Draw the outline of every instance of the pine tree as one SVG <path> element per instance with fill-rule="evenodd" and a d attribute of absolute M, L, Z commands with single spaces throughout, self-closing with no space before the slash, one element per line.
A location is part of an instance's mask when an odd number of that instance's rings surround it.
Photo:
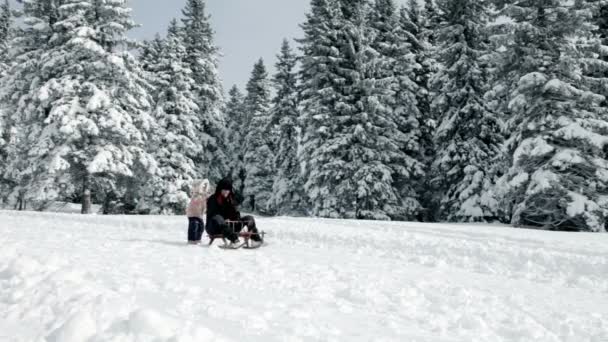
<path fill-rule="evenodd" d="M 584 57 L 580 59 L 582 63 L 583 72 L 594 91 L 605 96 L 608 96 L 608 88 L 603 81 L 608 75 L 608 2 L 603 0 L 598 2 L 590 2 L 595 5 L 589 10 L 593 9 L 593 15 L 591 22 L 594 26 L 591 32 L 586 35 L 582 34 L 577 41 L 578 46 L 584 54 Z M 589 0 L 577 0 L 578 7 L 589 5 Z M 608 108 L 608 100 L 601 105 Z"/>
<path fill-rule="evenodd" d="M 485 103 L 483 96 L 487 87 L 486 72 L 480 65 L 480 58 L 486 54 L 487 48 L 484 44 L 484 30 L 487 24 L 488 11 L 486 2 L 477 0 L 441 0 L 439 4 L 444 17 L 437 36 L 439 57 L 444 68 L 434 75 L 431 81 L 437 95 L 432 104 L 432 109 L 439 114 L 439 124 L 435 138 L 437 153 L 431 169 L 432 182 L 440 207 L 436 217 L 441 220 L 458 221 L 481 221 L 496 216 L 489 208 L 484 195 L 494 183 L 492 164 L 499 154 L 502 141 L 500 133 L 500 122 L 496 115 Z"/>
<path fill-rule="evenodd" d="M 338 102 L 338 89 L 344 84 L 344 80 L 335 74 L 342 56 L 339 50 L 339 33 L 341 29 L 341 13 L 337 0 L 312 0 L 310 13 L 306 13 L 306 21 L 302 25 L 304 36 L 300 41 L 303 55 L 300 76 L 301 101 L 302 149 L 299 160 L 302 167 L 301 179 L 309 205 L 310 213 L 317 216 L 340 217 L 344 214 L 339 210 L 334 185 L 342 179 L 333 172 L 341 169 L 335 147 L 328 142 L 334 138 L 336 121 L 334 115 Z"/>
<path fill-rule="evenodd" d="M 271 144 L 271 140 L 268 133 L 268 129 L 270 122 L 270 86 L 266 69 L 263 61 L 261 58 L 254 66 L 251 77 L 247 84 L 247 94 L 245 100 L 245 107 L 247 114 L 244 127 L 247 127 L 245 142 L 244 166 L 246 170 L 245 187 L 245 193 L 249 196 L 255 196 L 256 209 L 263 213 L 274 213 L 274 208 L 269 204 L 272 188 L 272 182 L 274 174 Z"/>
<path fill-rule="evenodd" d="M 426 163 L 432 158 L 434 151 L 432 139 L 435 123 L 430 107 L 431 95 L 429 81 L 430 77 L 437 71 L 437 61 L 432 53 L 432 47 L 425 32 L 426 19 L 422 10 L 417 0 L 410 0 L 408 7 L 402 7 L 399 13 L 399 17 L 400 29 L 399 34 L 406 39 L 410 46 L 410 50 L 414 55 L 415 62 L 413 69 L 413 80 L 416 84 L 416 102 L 419 113 L 419 119 L 421 132 L 420 143 Z"/>
<path fill-rule="evenodd" d="M 12 21 L 12 17 L 11 10 L 9 5 L 8 0 L 5 0 L 3 4 L 0 5 L 0 74 L 6 69 L 8 46 Z"/>
<path fill-rule="evenodd" d="M 423 24 L 423 28 L 422 33 L 426 42 L 432 47 L 436 46 L 438 35 L 436 32 L 440 26 L 442 19 L 443 12 L 436 3 L 436 0 L 424 0 L 424 5 L 422 11 Z"/>
<path fill-rule="evenodd" d="M 435 116 L 434 111 L 430 109 L 430 103 L 438 96 L 434 93 L 430 83 L 430 77 L 441 70 L 444 66 L 441 63 L 440 54 L 437 40 L 438 40 L 439 31 L 443 16 L 442 9 L 436 5 L 435 0 L 425 0 L 423 8 L 420 9 L 419 15 L 419 19 L 414 19 L 414 21 L 420 21 L 418 25 L 419 29 L 416 36 L 420 44 L 417 53 L 417 60 L 421 66 L 420 72 L 423 74 L 419 82 L 421 89 L 427 89 L 427 94 L 421 93 L 422 95 L 426 95 L 426 99 L 421 99 L 420 106 L 422 114 L 431 121 L 427 122 L 427 126 L 430 126 L 429 130 L 434 132 L 436 123 L 431 120 L 437 121 L 439 118 Z M 416 14 L 416 10 L 412 9 L 408 16 L 411 20 Z"/>
<path fill-rule="evenodd" d="M 371 12 L 370 25 L 372 37 L 371 48 L 379 55 L 368 57 L 368 71 L 364 74 L 366 79 L 363 91 L 373 95 L 370 104 L 370 118 L 379 128 L 379 134 L 386 139 L 382 144 L 370 147 L 377 150 L 377 155 L 387 154 L 382 160 L 376 161 L 389 169 L 393 180 L 387 186 L 392 190 L 384 194 L 394 192 L 394 207 L 388 215 L 392 218 L 406 219 L 411 220 L 417 215 L 420 209 L 418 185 L 424 174 L 424 151 L 421 145 L 423 118 L 417 104 L 416 94 L 421 91 L 415 81 L 417 64 L 415 58 L 412 39 L 403 28 L 394 0 L 376 0 Z M 382 193 L 377 193 L 377 206 L 384 204 L 385 209 L 392 200 L 382 198 Z"/>
<path fill-rule="evenodd" d="M 334 152 L 330 157 L 329 168 L 335 180 L 330 197 L 335 200 L 335 208 L 342 217 L 368 219 L 389 219 L 398 198 L 392 186 L 393 172 L 384 161 L 392 161 L 391 150 L 384 151 L 379 155 L 375 145 L 382 144 L 390 150 L 392 141 L 383 135 L 383 129 L 390 128 L 391 122 L 381 123 L 378 118 L 390 110 L 378 98 L 383 95 L 372 91 L 376 89 L 373 79 L 368 78 L 367 69 L 372 68 L 371 61 L 377 57 L 377 51 L 370 51 L 373 34 L 367 25 L 366 18 L 369 10 L 367 2 L 362 0 L 352 1 L 340 0 L 338 3 L 341 14 L 340 22 L 343 29 L 338 34 L 341 57 L 336 72 L 337 77 L 343 80 L 343 87 L 337 89 L 338 102 L 334 109 L 334 118 L 333 137 L 326 142 Z"/>
<path fill-rule="evenodd" d="M 18 25 L 14 28 L 15 32 L 14 37 L 10 42 L 11 48 L 8 58 L 14 62 L 6 71 L 2 79 L 1 100 L 5 107 L 4 128 L 4 137 L 7 144 L 4 151 L 7 162 L 4 166 L 2 177 L 2 182 L 4 186 L 3 193 L 11 193 L 7 196 L 17 209 L 26 209 L 26 200 L 27 184 L 31 180 L 31 176 L 24 172 L 29 165 L 26 158 L 17 158 L 17 156 L 27 156 L 30 148 L 33 139 L 29 140 L 23 139 L 31 133 L 34 138 L 42 122 L 37 118 L 50 110 L 37 107 L 37 96 L 31 86 L 38 83 L 41 56 L 49 46 L 53 32 L 52 27 L 57 21 L 57 6 L 55 1 L 41 0 L 24 2 L 23 6 L 22 25 Z"/>
<path fill-rule="evenodd" d="M 608 128 L 605 108 L 600 105 L 605 99 L 605 95 L 595 93 L 588 80 L 582 77 L 583 71 L 581 60 L 585 53 L 572 37 L 590 37 L 593 27 L 590 23 L 593 12 L 591 3 L 579 1 L 569 2 L 554 0 L 540 0 L 532 2 L 522 2 L 516 5 L 506 2 L 500 4 L 501 14 L 509 16 L 514 21 L 509 25 L 508 38 L 500 69 L 503 87 L 513 85 L 509 90 L 509 106 L 512 116 L 508 128 L 512 133 L 507 143 L 510 160 L 510 168 L 497 187 L 497 197 L 505 199 L 503 205 L 513 224 L 542 226 L 551 229 L 600 231 L 605 230 L 605 225 L 608 164 L 605 158 L 605 149 L 608 142 Z"/>
<path fill-rule="evenodd" d="M 243 145 L 247 132 L 247 127 L 245 123 L 247 112 L 245 106 L 245 100 L 244 96 L 235 84 L 229 91 L 229 100 L 226 105 L 225 114 L 228 124 L 227 140 L 228 148 L 228 153 L 231 157 L 228 164 L 229 173 L 234 181 L 234 186 L 240 195 L 244 193 L 246 174 L 244 159 L 245 150 Z"/>
<path fill-rule="evenodd" d="M 197 103 L 201 119 L 200 135 L 204 145 L 203 153 L 195 161 L 202 177 L 217 181 L 225 176 L 228 172 L 227 167 L 228 159 L 225 153 L 227 147 L 226 140 L 225 120 L 221 115 L 223 103 L 223 91 L 218 72 L 218 49 L 214 43 L 213 31 L 210 24 L 210 20 L 205 11 L 205 0 L 187 0 L 183 13 L 184 37 L 187 54 L 186 60 L 196 84 Z"/>
<path fill-rule="evenodd" d="M 170 24 L 156 67 L 151 64 L 151 68 L 158 80 L 158 86 L 159 92 L 154 113 L 154 117 L 159 128 L 156 134 L 157 145 L 155 147 L 154 156 L 161 171 L 161 176 L 151 183 L 154 202 L 153 212 L 181 214 L 185 209 L 188 199 L 191 185 L 198 176 L 194 160 L 202 153 L 203 147 L 198 135 L 198 129 L 200 123 L 194 90 L 195 82 L 186 62 L 186 50 L 183 42 L 182 33 L 175 19 Z"/>
<path fill-rule="evenodd" d="M 29 89 L 8 89 L 7 94 L 23 93 L 20 100 L 11 102 L 16 109 L 15 122 L 19 122 L 17 142 L 19 153 L 23 158 L 13 164 L 12 170 L 17 172 L 25 196 L 36 201 L 52 200 L 76 192 L 83 205 L 82 212 L 89 213 L 93 190 L 97 195 L 117 191 L 118 184 L 123 178 L 142 179 L 155 170 L 155 163 L 144 147 L 153 123 L 148 114 L 150 104 L 147 89 L 137 62 L 129 53 L 119 50 L 128 43 L 125 32 L 134 26 L 123 1 L 111 0 L 98 1 L 66 0 L 57 7 L 47 8 L 51 2 L 28 2 L 26 8 L 32 18 L 26 21 L 22 39 L 17 42 L 18 59 L 26 59 L 36 53 L 39 58 L 32 62 L 17 65 L 9 71 L 9 81 L 16 77 L 39 80 Z M 44 43 L 44 50 L 30 50 L 34 42 Z M 23 98 L 30 99 L 25 107 Z"/>
<path fill-rule="evenodd" d="M 147 41 L 142 42 L 141 50 L 139 58 L 141 65 L 143 70 L 149 72 L 154 72 L 154 68 L 160 63 L 161 54 L 165 43 L 159 34 L 156 34 L 153 40 Z"/>
<path fill-rule="evenodd" d="M 284 39 L 276 66 L 277 71 L 274 78 L 275 95 L 271 112 L 271 126 L 277 127 L 278 135 L 273 149 L 274 155 L 273 165 L 276 172 L 273 183 L 270 201 L 272 207 L 277 208 L 279 214 L 289 214 L 301 211 L 301 186 L 299 182 L 298 143 L 298 104 L 297 75 L 295 71 L 297 57 L 293 52 L 288 41 Z"/>
<path fill-rule="evenodd" d="M 405 182 L 421 172 L 416 160 L 407 154 L 409 148 L 416 149 L 416 112 L 414 90 L 402 88 L 400 82 L 408 83 L 408 66 L 403 66 L 397 59 L 403 62 L 408 49 L 407 43 L 395 34 L 398 24 L 394 3 L 381 1 L 377 3 L 380 9 L 375 14 L 367 1 L 312 1 L 312 10 L 303 26 L 304 30 L 302 68 L 302 109 L 303 135 L 302 154 L 304 186 L 312 206 L 312 213 L 318 216 L 384 219 L 411 217 L 417 209 L 418 203 Z M 376 21 L 370 24 L 370 16 Z M 410 80 L 410 86 L 416 85 Z"/>
<path fill-rule="evenodd" d="M 597 6 L 594 18 L 595 23 L 597 26 L 596 32 L 595 32 L 597 36 L 600 40 L 600 44 L 604 46 L 608 46 L 608 2 L 602 0 Z M 608 58 L 605 54 L 602 56 L 602 60 L 606 61 Z"/>
<path fill-rule="evenodd" d="M 6 117 L 7 114 L 4 108 L 0 108 L 0 194 L 0 207 L 8 199 L 4 198 L 9 191 L 8 182 L 4 180 L 5 168 L 8 162 L 9 155 L 8 146 L 10 139 L 10 132 L 8 126 L 8 120 Z M 6 0 L 0 7 L 0 77 L 3 77 L 8 67 L 9 58 L 8 57 L 8 50 L 12 17 L 8 0 Z"/>
<path fill-rule="evenodd" d="M 145 41 L 141 44 L 139 60 L 141 65 L 142 70 L 146 73 L 146 78 L 153 88 L 150 92 L 151 96 L 156 103 L 160 90 L 160 81 L 156 72 L 159 67 L 162 52 L 165 43 L 159 34 L 156 34 L 154 39 L 150 41 Z"/>
<path fill-rule="evenodd" d="M 417 106 L 419 112 L 420 136 L 419 146 L 424 166 L 425 174 L 428 174 L 435 152 L 433 137 L 436 125 L 436 119 L 430 105 L 433 97 L 429 81 L 433 74 L 439 70 L 437 61 L 434 52 L 435 48 L 431 45 L 430 24 L 439 21 L 435 17 L 427 18 L 426 15 L 434 15 L 434 12 L 430 14 L 422 8 L 417 0 L 410 0 L 407 7 L 402 7 L 399 14 L 401 33 L 409 43 L 411 51 L 415 56 L 415 63 L 413 79 L 416 84 L 417 89 L 415 93 Z M 420 198 L 425 213 L 418 218 L 425 220 L 430 220 L 433 213 L 437 210 L 437 206 L 432 196 L 432 192 L 427 190 L 431 187 L 426 176 L 418 185 L 416 190 L 421 194 Z M 427 1 L 427 11 L 429 6 Z M 435 26 L 431 30 L 436 30 Z"/>

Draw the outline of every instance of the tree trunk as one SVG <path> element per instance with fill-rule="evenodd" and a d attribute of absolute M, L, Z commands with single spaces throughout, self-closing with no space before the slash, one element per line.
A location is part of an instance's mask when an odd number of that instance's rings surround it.
<path fill-rule="evenodd" d="M 102 211 L 103 216 L 104 215 L 108 215 L 109 213 L 109 206 L 111 201 L 109 193 L 106 193 L 104 200 Z"/>
<path fill-rule="evenodd" d="M 90 179 L 90 175 L 86 172 L 83 182 L 83 190 L 82 205 L 81 214 L 89 214 L 91 209 L 91 200 Z"/>
<path fill-rule="evenodd" d="M 24 194 L 20 192 L 18 196 L 17 207 L 18 205 L 18 211 L 22 211 L 26 209 L 25 206 Z"/>

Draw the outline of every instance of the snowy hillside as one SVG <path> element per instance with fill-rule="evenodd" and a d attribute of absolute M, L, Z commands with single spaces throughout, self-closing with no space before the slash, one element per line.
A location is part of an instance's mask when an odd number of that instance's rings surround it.
<path fill-rule="evenodd" d="M 0 211 L 0 342 L 33 341 L 62 342 L 103 341 L 531 341 L 608 342 L 608 234 L 570 234 L 485 226 L 371 222 L 284 218 L 260 219 L 260 226 L 268 232 L 268 246 L 257 250 L 229 250 L 185 245 L 186 223 L 182 217 L 110 217 Z"/>

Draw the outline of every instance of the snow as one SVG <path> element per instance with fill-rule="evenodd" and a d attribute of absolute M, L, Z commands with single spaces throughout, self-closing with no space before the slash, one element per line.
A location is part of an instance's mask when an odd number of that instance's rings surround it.
<path fill-rule="evenodd" d="M 80 204 L 63 202 L 55 201 L 49 206 L 44 211 L 51 212 L 62 213 L 81 214 L 82 205 Z M 101 213 L 101 205 L 93 204 L 91 206 L 91 213 Z"/>
<path fill-rule="evenodd" d="M 569 192 L 569 196 L 571 200 L 568 204 L 567 210 L 569 217 L 576 217 L 576 216 L 584 213 L 588 210 L 600 210 L 595 203 L 589 200 L 586 196 L 573 192 Z M 586 208 L 590 206 L 592 208 Z"/>
<path fill-rule="evenodd" d="M 102 55 L 106 52 L 103 48 L 103 47 L 98 44 L 94 41 L 90 39 L 86 38 L 76 37 L 77 38 L 72 38 L 70 41 L 71 44 L 79 47 L 85 50 L 89 50 L 92 53 Z"/>
<path fill-rule="evenodd" d="M 473 218 L 478 217 L 483 217 L 484 215 L 483 209 L 480 206 L 480 199 L 478 195 L 467 198 L 462 204 L 458 214 L 465 217 L 469 217 Z"/>
<path fill-rule="evenodd" d="M 129 166 L 132 162 L 131 157 L 127 151 L 122 151 L 117 147 L 108 145 L 97 149 L 95 156 L 87 168 L 88 171 L 92 174 L 105 172 L 109 172 L 127 176 L 131 176 L 132 172 Z M 121 155 L 125 158 L 121 161 Z"/>
<path fill-rule="evenodd" d="M 518 187 L 524 184 L 529 180 L 529 174 L 525 172 L 520 172 L 522 173 L 517 173 L 511 180 L 509 183 L 510 186 L 516 188 L 514 187 Z"/>
<path fill-rule="evenodd" d="M 581 164 L 585 163 L 587 161 L 581 157 L 581 153 L 577 150 L 571 149 L 566 148 L 559 151 L 553 156 L 551 164 L 556 167 L 559 167 L 564 165 Z"/>
<path fill-rule="evenodd" d="M 532 185 L 527 189 L 526 194 L 530 195 L 539 193 L 544 190 L 551 189 L 554 185 L 559 183 L 559 176 L 555 173 L 549 170 L 539 169 L 532 174 L 531 178 Z"/>
<path fill-rule="evenodd" d="M 541 136 L 525 139 L 516 150 L 513 155 L 513 159 L 514 163 L 518 162 L 522 156 L 530 157 L 531 156 L 542 156 L 552 152 L 556 149 L 548 143 L 544 137 Z"/>
<path fill-rule="evenodd" d="M 90 27 L 84 26 L 85 27 L 81 27 L 76 30 L 76 36 L 81 37 L 95 37 L 96 33 L 95 29 L 94 29 Z"/>
<path fill-rule="evenodd" d="M 571 97 L 573 92 L 574 94 L 577 90 L 569 84 L 558 79 L 552 79 L 546 83 L 543 90 L 546 92 L 558 94 L 565 97 Z"/>
<path fill-rule="evenodd" d="M 82 312 L 74 315 L 51 335 L 51 341 L 64 342 L 78 342 L 85 341 L 95 335 L 96 331 L 96 324 L 94 320 L 88 312 Z"/>
<path fill-rule="evenodd" d="M 533 72 L 525 75 L 521 77 L 518 83 L 518 87 L 523 89 L 527 89 L 540 86 L 547 83 L 547 77 L 543 73 L 537 72 Z"/>
<path fill-rule="evenodd" d="M 96 216 L 0 211 L 0 341 L 124 341 L 530 341 L 608 341 L 608 234 L 551 232 L 472 224 L 433 224 L 290 218 L 259 219 L 259 226 L 267 232 L 268 246 L 255 250 L 226 251 L 215 247 L 189 246 L 185 244 L 186 222 L 184 217 Z"/>
<path fill-rule="evenodd" d="M 608 143 L 608 138 L 604 135 L 593 132 L 592 131 L 581 126 L 580 123 L 572 123 L 554 132 L 553 136 L 559 137 L 566 140 L 572 140 L 577 139 L 587 141 L 597 147 L 601 149 Z"/>
<path fill-rule="evenodd" d="M 108 61 L 113 65 L 119 68 L 125 68 L 125 66 L 124 59 L 119 56 L 114 55 L 110 55 L 108 58 Z"/>
<path fill-rule="evenodd" d="M 94 86 L 94 93 L 87 104 L 86 109 L 89 111 L 94 111 L 109 107 L 111 103 L 111 98 L 103 91 Z"/>

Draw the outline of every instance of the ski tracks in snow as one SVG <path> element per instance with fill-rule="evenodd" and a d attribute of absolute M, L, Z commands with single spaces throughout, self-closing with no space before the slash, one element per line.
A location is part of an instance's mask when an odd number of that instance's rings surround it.
<path fill-rule="evenodd" d="M 259 226 L 268 232 L 268 245 L 258 250 L 227 251 L 214 247 L 185 245 L 186 219 L 175 217 L 110 217 L 4 212 L 0 213 L 0 341 L 291 341 L 608 341 L 608 236 L 599 234 L 568 234 L 476 225 L 453 225 L 288 218 L 259 219 Z"/>

